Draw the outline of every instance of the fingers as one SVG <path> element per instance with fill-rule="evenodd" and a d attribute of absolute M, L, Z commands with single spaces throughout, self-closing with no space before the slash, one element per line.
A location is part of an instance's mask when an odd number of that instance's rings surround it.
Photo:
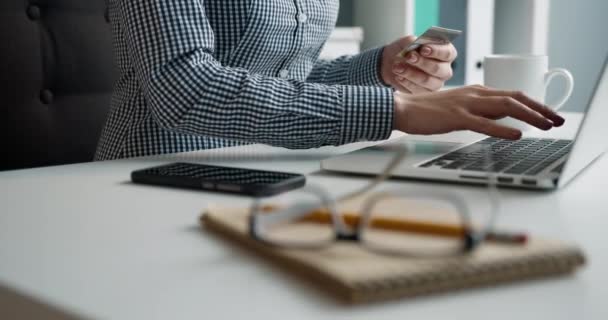
<path fill-rule="evenodd" d="M 506 96 L 495 96 L 491 97 L 485 97 L 481 98 L 481 108 L 471 110 L 475 113 L 475 114 L 495 119 L 506 117 L 511 117 L 527 123 L 540 129 L 544 130 L 548 130 L 553 127 L 553 123 L 539 113 L 533 110 L 514 98 Z"/>
<path fill-rule="evenodd" d="M 426 44 L 420 48 L 420 54 L 427 58 L 435 59 L 440 61 L 452 63 L 457 57 L 457 51 L 454 46 L 450 43 L 446 44 Z"/>
<path fill-rule="evenodd" d="M 407 36 L 402 38 L 398 40 L 399 45 L 402 49 L 402 50 L 408 47 L 413 43 L 416 41 L 417 37 L 413 35 L 409 35 Z"/>
<path fill-rule="evenodd" d="M 405 92 L 409 92 L 414 94 L 425 93 L 431 92 L 432 91 L 415 83 L 405 78 L 397 77 L 396 80 L 398 81 L 397 86 L 397 90 L 400 91 Z M 398 89 L 400 88 L 404 90 L 402 90 Z"/>
<path fill-rule="evenodd" d="M 436 91 L 442 88 L 445 80 L 440 79 L 429 74 L 417 68 L 410 66 L 397 65 L 393 71 L 395 73 L 397 81 L 402 84 L 406 80 L 420 87 L 427 89 L 426 91 Z"/>
<path fill-rule="evenodd" d="M 402 59 L 404 65 L 406 63 L 413 66 L 432 76 L 440 79 L 446 81 L 452 77 L 453 73 L 450 63 L 446 62 L 442 62 L 437 60 L 423 57 L 417 52 L 409 52 L 405 59 Z"/>
<path fill-rule="evenodd" d="M 529 109 L 533 110 L 544 117 L 550 120 L 554 126 L 558 127 L 564 124 L 565 120 L 564 118 L 558 115 L 555 111 L 543 104 L 538 102 L 521 92 L 517 91 L 513 91 L 497 90 L 489 88 L 479 88 L 477 93 L 484 96 L 490 96 L 509 97 L 519 102 L 524 105 Z"/>
<path fill-rule="evenodd" d="M 470 130 L 490 136 L 498 138 L 513 140 L 517 140 L 521 138 L 522 132 L 516 129 L 501 125 L 492 120 L 485 118 L 477 116 L 471 115 L 466 115 L 465 118 L 465 128 Z"/>
<path fill-rule="evenodd" d="M 395 91 L 405 93 L 411 94 L 414 92 L 412 92 L 403 85 L 397 82 L 395 83 L 393 83 L 392 86 Z"/>
<path fill-rule="evenodd" d="M 560 116 L 553 110 L 547 106 L 529 97 L 521 92 L 512 92 L 511 95 L 514 98 L 524 104 L 552 121 L 555 126 L 560 126 L 564 124 L 565 120 L 564 118 Z"/>

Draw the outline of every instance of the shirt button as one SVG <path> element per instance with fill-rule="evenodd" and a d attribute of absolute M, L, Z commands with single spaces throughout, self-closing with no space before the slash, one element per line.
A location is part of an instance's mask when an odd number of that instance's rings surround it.
<path fill-rule="evenodd" d="M 287 78 L 289 75 L 289 71 L 285 69 L 283 70 L 281 70 L 279 74 L 280 77 L 283 78 Z"/>
<path fill-rule="evenodd" d="M 300 13 L 298 17 L 298 21 L 301 23 L 305 23 L 307 21 L 308 17 L 305 13 Z"/>

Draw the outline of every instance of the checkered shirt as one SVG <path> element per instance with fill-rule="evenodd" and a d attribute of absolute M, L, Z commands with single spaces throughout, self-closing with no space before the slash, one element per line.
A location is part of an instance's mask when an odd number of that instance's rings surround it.
<path fill-rule="evenodd" d="M 198 150 L 252 143 L 261 143 L 289 148 L 313 148 L 325 145 L 338 145 L 363 140 L 380 140 L 388 137 L 392 129 L 393 103 L 392 89 L 384 86 L 379 76 L 379 65 L 382 48 L 373 49 L 354 56 L 346 56 L 330 61 L 320 61 L 318 57 L 335 24 L 339 5 L 339 0 L 109 0 L 115 51 L 120 75 L 115 87 L 108 118 L 97 149 L 96 159 L 101 160 Z"/>

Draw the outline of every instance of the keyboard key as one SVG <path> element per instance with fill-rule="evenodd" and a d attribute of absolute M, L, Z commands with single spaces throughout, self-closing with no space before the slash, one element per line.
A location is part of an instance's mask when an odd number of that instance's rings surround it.
<path fill-rule="evenodd" d="M 458 169 L 462 167 L 464 165 L 466 165 L 466 163 L 459 161 L 455 161 L 450 164 L 443 167 L 441 168 L 446 169 Z"/>
<path fill-rule="evenodd" d="M 493 165 L 492 167 L 492 171 L 495 172 L 501 172 L 508 168 L 512 166 L 514 164 L 508 163 L 499 163 L 501 164 Z"/>
<path fill-rule="evenodd" d="M 463 170 L 470 171 L 477 171 L 481 172 L 488 171 L 485 167 L 477 166 L 473 167 L 469 167 L 463 168 Z"/>
<path fill-rule="evenodd" d="M 504 172 L 514 174 L 534 174 L 542 172 L 543 170 L 560 159 L 569 152 L 572 141 L 568 140 L 543 139 L 533 138 L 526 138 L 516 141 L 504 140 L 496 138 L 488 138 L 469 145 L 445 155 L 433 161 L 425 163 L 421 167 L 441 166 L 444 169 L 459 169 L 475 171 L 483 171 Z M 491 160 L 492 164 L 487 162 Z"/>
<path fill-rule="evenodd" d="M 455 160 L 463 156 L 463 154 L 455 153 L 450 153 L 440 158 L 440 160 Z"/>
<path fill-rule="evenodd" d="M 505 171 L 505 173 L 510 174 L 523 174 L 529 168 L 525 167 L 517 167 L 517 166 Z"/>

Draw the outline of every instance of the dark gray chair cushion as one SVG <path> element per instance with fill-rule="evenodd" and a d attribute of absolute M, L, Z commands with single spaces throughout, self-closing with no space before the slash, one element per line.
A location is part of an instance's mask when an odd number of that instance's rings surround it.
<path fill-rule="evenodd" d="M 113 58 L 110 27 L 107 15 L 107 0 L 0 0 L 0 146 L 2 153 L 0 160 L 0 170 L 81 162 L 92 160 L 97 142 L 108 111 L 110 97 L 116 74 Z"/>

